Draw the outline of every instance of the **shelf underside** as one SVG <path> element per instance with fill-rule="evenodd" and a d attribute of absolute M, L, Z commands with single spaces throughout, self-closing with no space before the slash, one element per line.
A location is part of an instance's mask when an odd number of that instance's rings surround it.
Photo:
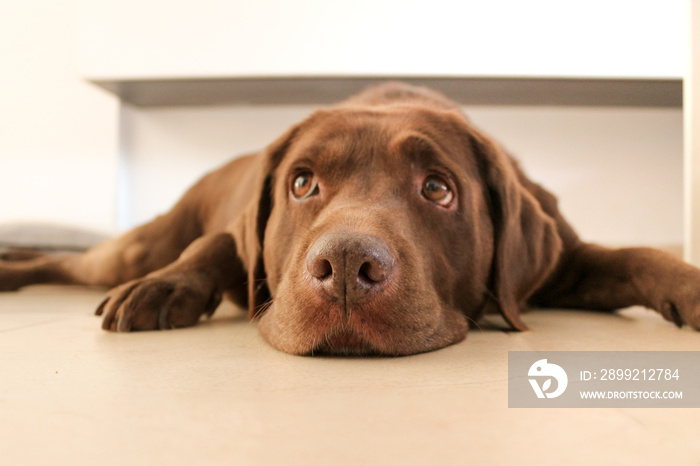
<path fill-rule="evenodd" d="M 255 105 L 326 104 L 339 101 L 369 85 L 390 80 L 399 80 L 413 84 L 424 85 L 443 92 L 452 99 L 464 105 L 606 106 L 682 107 L 682 79 L 579 79 L 557 78 L 375 78 L 262 78 L 196 79 L 92 80 L 93 83 L 117 95 L 125 102 L 139 106 L 224 105 Z"/>

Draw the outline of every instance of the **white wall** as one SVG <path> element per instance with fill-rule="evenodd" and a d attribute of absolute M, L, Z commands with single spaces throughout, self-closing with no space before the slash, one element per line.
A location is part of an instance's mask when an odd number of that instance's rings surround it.
<path fill-rule="evenodd" d="M 684 242 L 684 256 L 685 260 L 700 268 L 700 0 L 689 0 L 688 23 L 691 38 L 688 53 L 688 68 L 684 80 L 683 94 L 684 98 L 684 166 L 685 196 L 684 215 L 685 219 Z"/>
<path fill-rule="evenodd" d="M 78 75 L 77 56 L 77 6 L 75 1 L 3 0 L 0 6 L 0 222 L 29 221 L 48 221 L 78 225 L 101 230 L 114 230 L 116 226 L 118 135 L 118 100 L 82 80 Z"/>
<path fill-rule="evenodd" d="M 497 138 L 519 157 L 528 173 L 558 195 L 564 212 L 584 238 L 613 245 L 644 244 L 664 246 L 682 244 L 682 113 L 680 109 L 609 108 L 474 107 L 465 109 L 475 123 Z M 124 135 L 126 146 L 126 173 L 131 195 L 122 218 L 124 227 L 145 221 L 169 208 L 188 186 L 203 174 L 237 155 L 262 148 L 294 123 L 312 111 L 313 107 L 248 107 L 223 106 L 219 107 L 142 108 L 126 107 L 124 115 Z"/>
<path fill-rule="evenodd" d="M 680 78 L 684 72 L 686 0 L 525 0 L 268 0 L 240 1 L 200 0 L 196 2 L 155 0 L 84 0 L 83 71 L 93 79 L 143 79 L 148 78 L 298 76 L 539 76 Z"/>

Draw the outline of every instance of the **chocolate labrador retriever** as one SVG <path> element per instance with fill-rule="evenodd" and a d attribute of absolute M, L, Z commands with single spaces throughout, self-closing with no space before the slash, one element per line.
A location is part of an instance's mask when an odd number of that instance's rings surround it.
<path fill-rule="evenodd" d="M 0 290 L 15 290 L 30 284 L 51 282 L 114 287 L 97 310 L 105 330 L 122 332 L 191 326 L 214 312 L 224 295 L 249 310 L 249 317 L 259 319 L 259 330 L 269 343 L 282 351 L 301 355 L 319 353 L 403 355 L 433 350 L 464 340 L 469 326 L 487 312 L 498 311 L 513 330 L 527 329 L 520 316 L 524 305 L 611 310 L 634 305 L 648 306 L 679 326 L 700 327 L 700 271 L 661 251 L 646 248 L 610 249 L 582 242 L 560 213 L 554 196 L 530 180 L 500 145 L 473 126 L 454 102 L 428 89 L 393 83 L 375 87 L 333 107 L 315 112 L 259 153 L 240 158 L 200 179 L 168 214 L 79 255 L 43 255 L 19 252 L 7 254 L 0 264 Z"/>

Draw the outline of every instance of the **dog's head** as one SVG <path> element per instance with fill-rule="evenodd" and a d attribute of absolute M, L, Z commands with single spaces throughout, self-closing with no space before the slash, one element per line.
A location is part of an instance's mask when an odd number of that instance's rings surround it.
<path fill-rule="evenodd" d="M 519 303 L 545 278 L 561 248 L 554 220 L 543 212 L 535 197 L 522 185 L 514 163 L 494 142 L 472 127 L 465 117 L 455 109 L 409 104 L 367 107 L 346 105 L 319 111 L 281 137 L 261 155 L 261 174 L 256 195 L 242 224 L 246 232 L 238 234 L 239 249 L 249 270 L 249 296 L 251 311 L 260 316 L 260 332 L 274 347 L 293 354 L 335 353 L 403 355 L 438 349 L 464 339 L 470 322 L 491 308 L 499 310 L 514 329 L 525 329 L 519 317 Z"/>

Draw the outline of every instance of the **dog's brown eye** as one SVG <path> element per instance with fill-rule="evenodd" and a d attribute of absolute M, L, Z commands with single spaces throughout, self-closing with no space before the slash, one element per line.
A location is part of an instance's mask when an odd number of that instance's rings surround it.
<path fill-rule="evenodd" d="M 312 172 L 303 172 L 296 176 L 293 182 L 292 188 L 292 192 L 294 196 L 298 199 L 302 199 L 313 195 L 317 193 L 318 189 L 317 183 Z"/>
<path fill-rule="evenodd" d="M 430 175 L 425 180 L 423 184 L 422 193 L 425 198 L 441 206 L 446 206 L 453 200 L 453 194 L 447 182 L 440 177 L 435 175 Z"/>

